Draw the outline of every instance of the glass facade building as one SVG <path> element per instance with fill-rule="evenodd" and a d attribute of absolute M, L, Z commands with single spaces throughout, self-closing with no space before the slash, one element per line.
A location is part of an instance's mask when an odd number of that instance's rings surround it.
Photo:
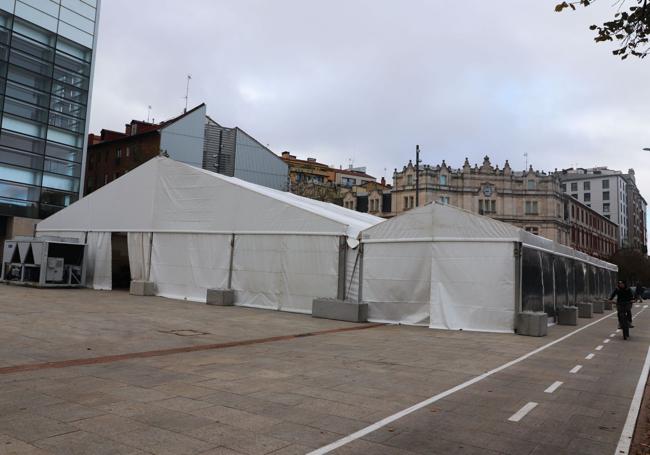
<path fill-rule="evenodd" d="M 13 216 L 42 219 L 78 200 L 83 186 L 84 153 L 87 137 L 87 124 L 100 0 L 0 0 L 0 218 Z"/>

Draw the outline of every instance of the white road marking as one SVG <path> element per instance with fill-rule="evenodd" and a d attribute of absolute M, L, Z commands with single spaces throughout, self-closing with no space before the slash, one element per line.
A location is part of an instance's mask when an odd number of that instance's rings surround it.
<path fill-rule="evenodd" d="M 595 354 L 593 353 L 588 354 L 585 358 L 586 360 L 590 360 L 594 358 Z"/>
<path fill-rule="evenodd" d="M 520 357 L 504 364 L 476 377 L 440 393 L 379 421 L 307 454 L 308 455 L 324 455 L 365 436 L 385 426 L 451 395 L 521 362 L 557 344 L 562 342 L 576 334 L 611 317 L 615 313 L 610 314 L 579 328 Z"/>
<path fill-rule="evenodd" d="M 564 383 L 560 381 L 556 381 L 543 392 L 547 393 L 552 394 L 552 393 L 560 387 L 560 386 Z"/>
<path fill-rule="evenodd" d="M 610 335 L 610 337 L 614 337 L 617 335 L 614 333 Z"/>
<path fill-rule="evenodd" d="M 595 350 L 598 351 L 602 350 L 604 346 L 602 345 L 600 345 L 596 347 Z"/>
<path fill-rule="evenodd" d="M 607 339 L 603 340 L 603 343 L 606 344 L 610 342 L 610 339 Z"/>
<path fill-rule="evenodd" d="M 632 440 L 636 422 L 638 417 L 645 387 L 646 382 L 650 371 L 650 348 L 649 346 L 645 361 L 635 392 L 621 436 L 614 455 L 628 455 Z"/>
<path fill-rule="evenodd" d="M 620 329 L 618 329 L 617 328 L 616 333 L 618 333 L 622 330 Z"/>
<path fill-rule="evenodd" d="M 518 411 L 509 418 L 508 420 L 514 422 L 518 422 L 537 406 L 538 406 L 538 403 L 534 402 L 530 402 L 525 405 Z"/>
<path fill-rule="evenodd" d="M 638 304 L 634 306 L 637 308 L 640 308 L 640 305 Z"/>
<path fill-rule="evenodd" d="M 579 372 L 582 368 L 582 365 L 577 365 L 572 369 L 571 368 L 570 373 L 575 374 Z"/>
<path fill-rule="evenodd" d="M 643 306 L 644 309 L 649 307 L 648 306 L 647 304 Z"/>

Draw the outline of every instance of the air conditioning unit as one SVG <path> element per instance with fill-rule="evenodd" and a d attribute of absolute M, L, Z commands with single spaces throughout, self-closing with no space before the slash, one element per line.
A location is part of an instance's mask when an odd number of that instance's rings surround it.
<path fill-rule="evenodd" d="M 18 237 L 4 242 L 0 282 L 39 287 L 80 287 L 84 285 L 85 279 L 84 257 L 85 253 L 85 244 L 73 239 L 50 237 L 39 238 L 27 237 Z"/>

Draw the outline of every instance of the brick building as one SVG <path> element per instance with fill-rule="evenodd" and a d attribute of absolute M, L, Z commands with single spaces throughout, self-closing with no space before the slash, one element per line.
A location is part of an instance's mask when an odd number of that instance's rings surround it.
<path fill-rule="evenodd" d="M 224 127 L 206 115 L 206 105 L 202 104 L 170 120 L 159 123 L 151 123 L 133 120 L 125 126 L 124 132 L 104 130 L 98 135 L 89 134 L 89 141 L 86 180 L 86 192 L 90 192 L 112 181 L 150 159 L 162 153 L 178 161 L 226 175 L 237 177 L 250 182 L 280 190 L 287 190 L 288 165 L 270 150 L 238 127 L 230 128 Z"/>

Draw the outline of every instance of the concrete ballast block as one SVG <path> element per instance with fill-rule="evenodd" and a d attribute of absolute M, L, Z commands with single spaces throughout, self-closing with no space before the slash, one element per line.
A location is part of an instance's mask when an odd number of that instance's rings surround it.
<path fill-rule="evenodd" d="M 586 303 L 578 303 L 578 317 L 581 318 L 592 318 L 593 316 L 593 307 L 592 303 L 588 303 L 584 302 Z"/>
<path fill-rule="evenodd" d="M 136 280 L 132 280 L 130 284 L 130 294 L 140 296 L 155 296 L 155 283 L 150 281 Z"/>
<path fill-rule="evenodd" d="M 605 302 L 597 300 L 599 301 L 595 301 L 592 303 L 593 307 L 593 313 L 601 314 L 604 313 L 604 303 Z"/>
<path fill-rule="evenodd" d="M 313 300 L 312 309 L 312 316 L 318 318 L 322 318 L 345 321 L 352 322 L 366 322 L 368 315 L 368 305 L 365 303 L 359 303 L 334 299 L 322 298 L 317 298 Z"/>
<path fill-rule="evenodd" d="M 230 306 L 234 305 L 235 297 L 234 290 L 230 289 L 207 289 L 206 294 L 206 304 L 210 305 L 221 306 Z"/>
<path fill-rule="evenodd" d="M 543 312 L 522 312 L 517 315 L 516 331 L 518 335 L 542 337 L 547 335 L 548 323 L 548 315 Z"/>
<path fill-rule="evenodd" d="M 574 306 L 566 306 L 562 307 L 558 310 L 558 319 L 557 321 L 558 325 L 565 325 L 578 326 L 578 308 Z"/>

